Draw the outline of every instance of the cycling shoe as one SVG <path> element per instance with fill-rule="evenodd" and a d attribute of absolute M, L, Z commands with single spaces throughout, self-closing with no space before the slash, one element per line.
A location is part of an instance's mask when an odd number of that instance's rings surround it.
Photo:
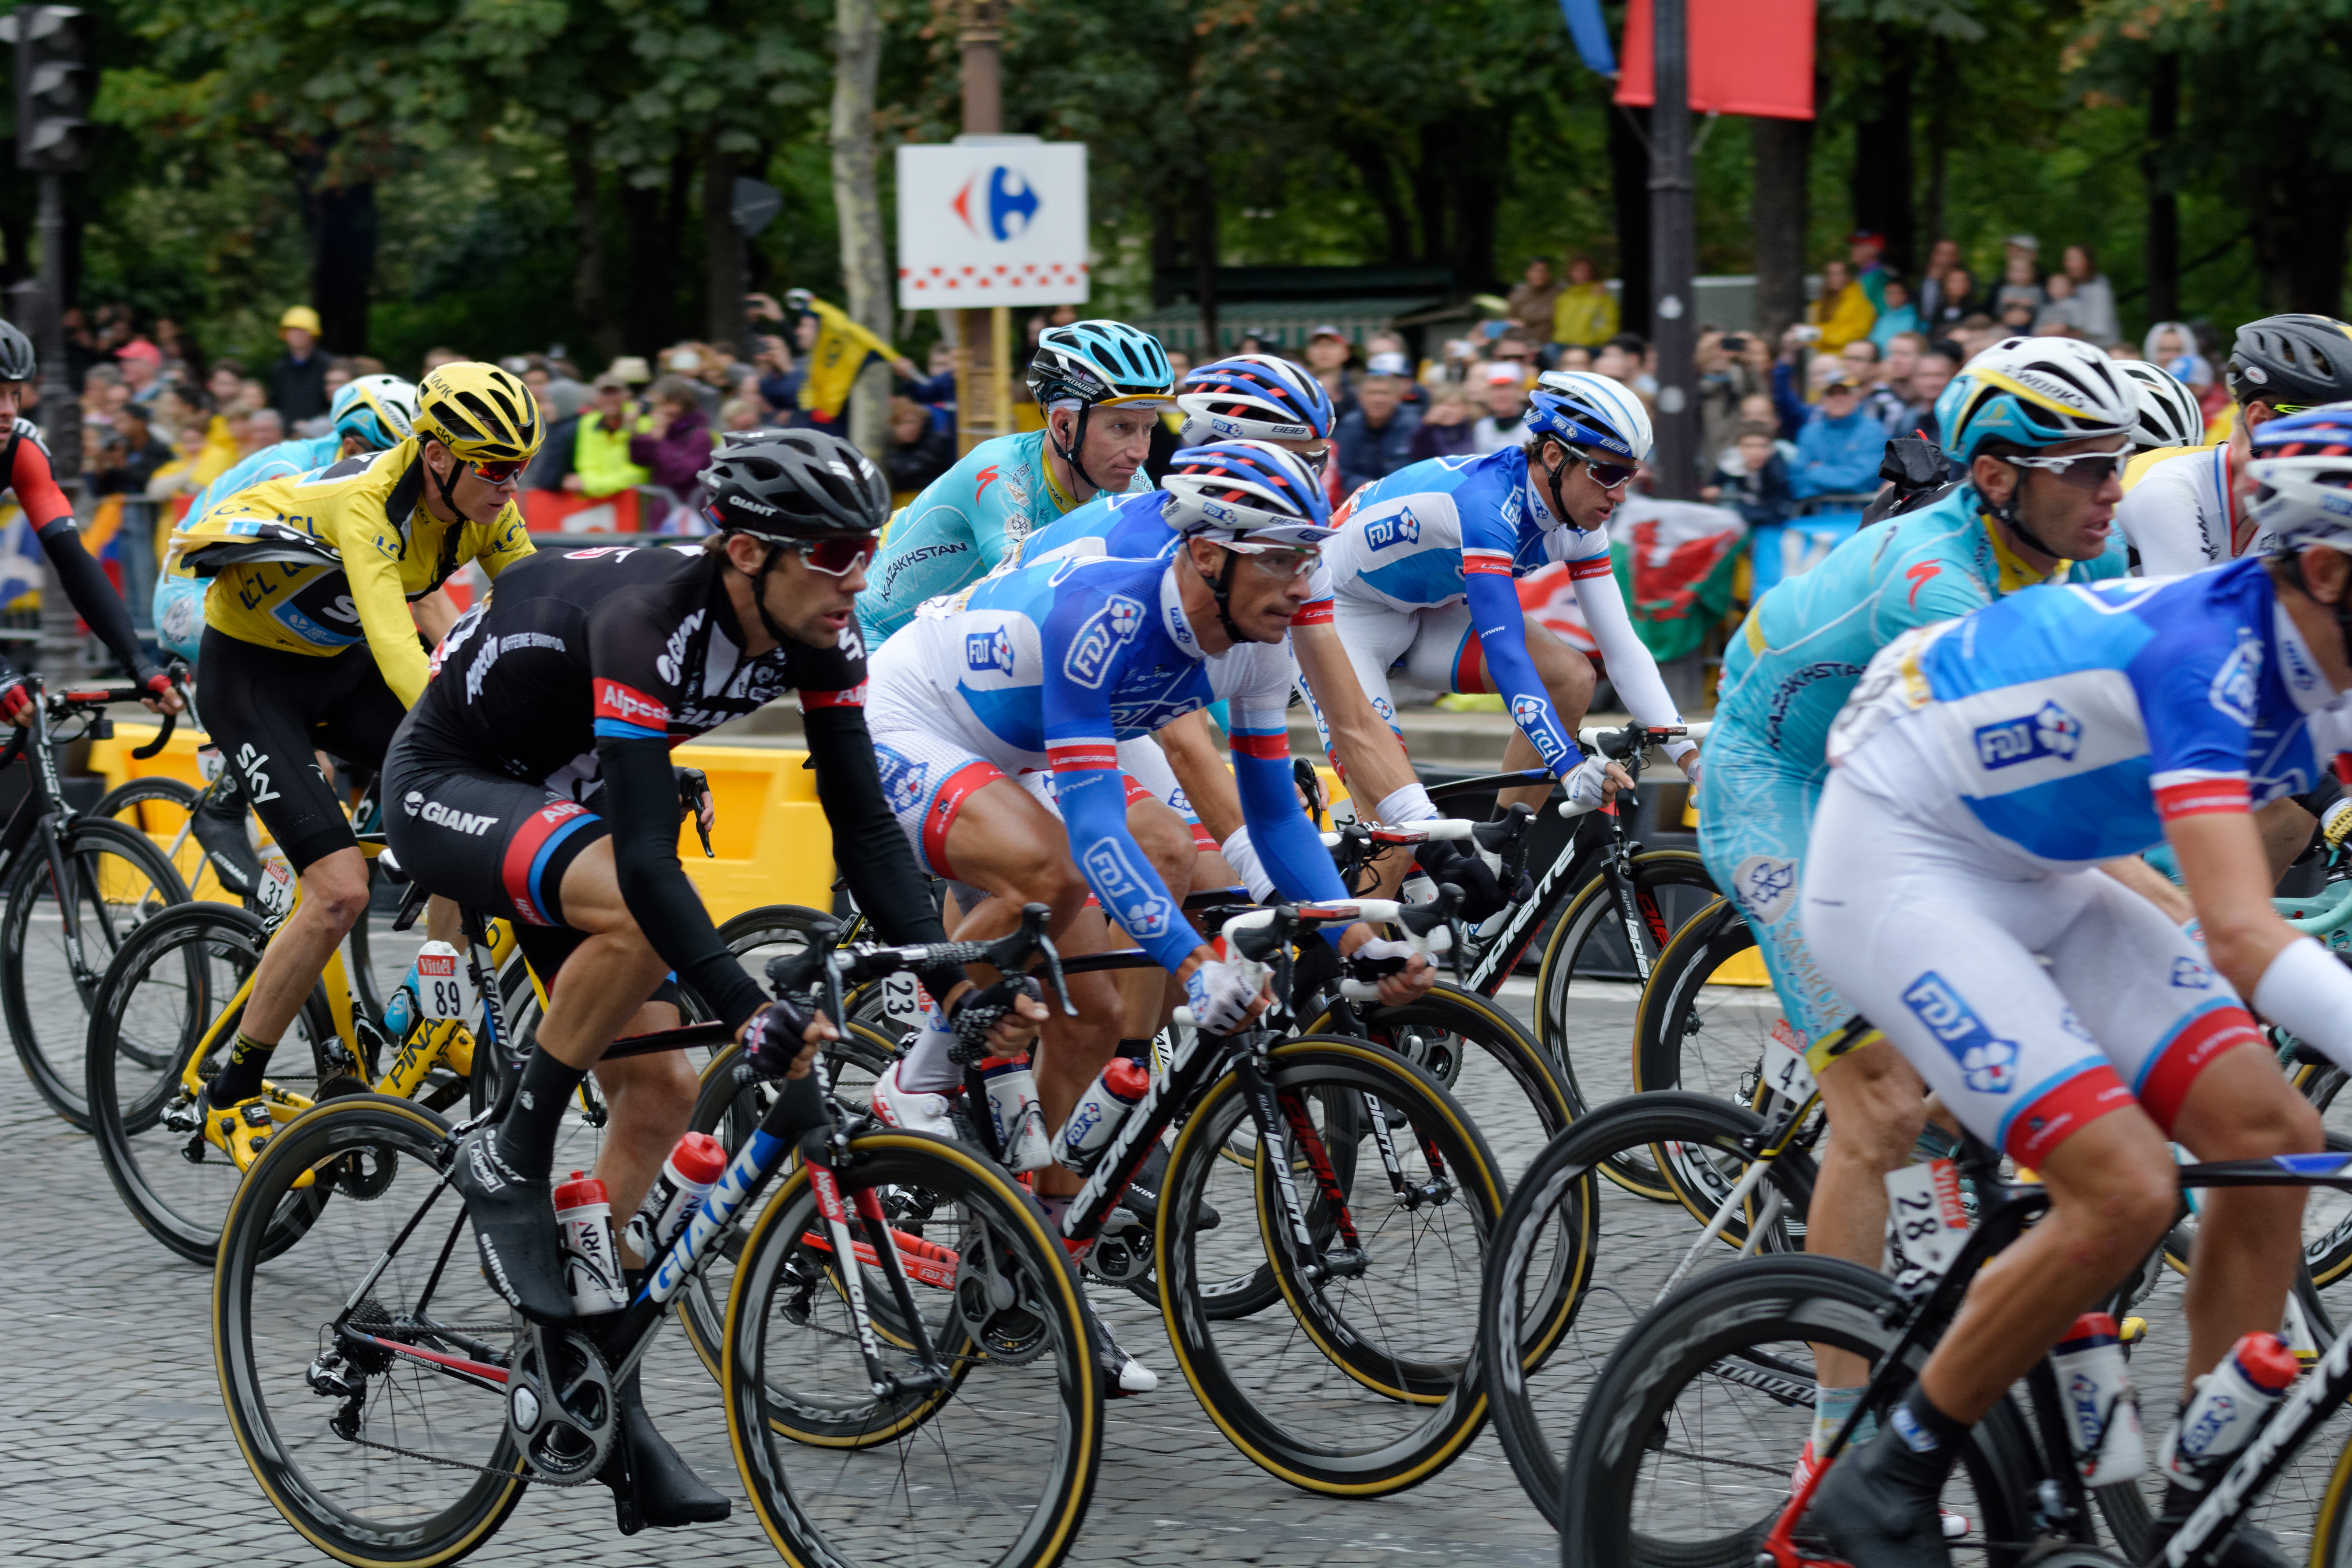
<path fill-rule="evenodd" d="M 2293 1562 L 2271 1533 L 2249 1522 L 2240 1523 L 2212 1560 L 2217 1568 L 2290 1568 Z M 2158 1558 L 2189 1515 L 2204 1500 L 2205 1493 L 2168 1481 L 2162 1508 L 2151 1528 L 2146 1556 L 2149 1562 Z"/>
<path fill-rule="evenodd" d="M 1107 1399 L 1152 1393 L 1160 1386 L 1159 1376 L 1118 1345 L 1110 1334 L 1107 1326 L 1089 1303 L 1081 1305 L 1104 1382 Z"/>
<path fill-rule="evenodd" d="M 1169 1161 L 1165 1146 L 1155 1144 L 1122 1196 L 1119 1205 L 1139 1215 L 1149 1226 L 1156 1226 L 1160 1206 L 1160 1194 L 1163 1187 Z M 1194 1223 L 1195 1232 L 1216 1229 L 1222 1221 L 1219 1212 L 1203 1198 L 1199 1204 Z"/>
<path fill-rule="evenodd" d="M 621 1431 L 613 1459 L 600 1477 L 615 1493 L 625 1534 L 642 1527 L 667 1528 L 726 1521 L 731 1512 L 730 1500 L 704 1483 L 654 1426 L 643 1402 L 639 1368 L 614 1385 Z"/>
<path fill-rule="evenodd" d="M 509 1167 L 496 1148 L 496 1128 L 483 1128 L 467 1135 L 457 1147 L 449 1180 L 464 1199 L 487 1279 L 510 1305 L 532 1320 L 551 1324 L 569 1323 L 576 1314 L 568 1289 L 551 1201 L 552 1183 L 548 1179 L 526 1180 Z"/>
<path fill-rule="evenodd" d="M 1950 1568 L 1951 1560 L 1937 1507 L 1940 1481 L 1933 1491 L 1921 1486 L 1912 1457 L 1892 1427 L 1885 1427 L 1869 1442 L 1841 1455 L 1814 1492 L 1805 1521 L 1806 1532 L 1824 1539 L 1837 1555 L 1860 1568 Z"/>

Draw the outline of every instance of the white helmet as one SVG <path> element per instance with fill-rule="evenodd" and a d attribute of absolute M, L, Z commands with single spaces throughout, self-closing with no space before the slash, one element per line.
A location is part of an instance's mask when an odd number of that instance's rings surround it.
<path fill-rule="evenodd" d="M 373 450 L 385 450 L 409 437 L 419 415 L 415 384 L 396 375 L 381 374 L 358 377 L 336 390 L 330 412 L 331 428 L 339 435 L 358 437 Z"/>
<path fill-rule="evenodd" d="M 2077 440 L 2133 433 L 2140 416 L 2137 384 L 2124 377 L 2116 361 L 2085 342 L 2061 337 L 2010 337 L 1983 351 L 1964 368 L 1968 387 L 1943 429 L 1948 454 L 1968 465 L 1986 445 L 1998 439 L 2030 450 Z"/>
<path fill-rule="evenodd" d="M 2158 365 L 2144 360 L 2116 360 L 2114 368 L 2137 387 L 2138 420 L 2131 438 L 2136 448 L 2192 447 L 2202 443 L 2205 419 L 2195 394 L 2181 381 Z"/>
<path fill-rule="evenodd" d="M 2247 516 L 2260 529 L 2273 533 L 2286 550 L 2319 543 L 2352 553 L 2352 401 L 2323 405 L 2268 420 L 2252 432 L 2247 472 L 2255 488 L 2246 505 Z"/>
<path fill-rule="evenodd" d="M 1329 437 L 1335 416 L 1328 395 L 1314 376 L 1289 362 L 1268 355 L 1235 355 L 1195 368 L 1183 379 L 1176 400 L 1184 416 L 1178 438 L 1187 447 L 1234 439 L 1269 440 L 1318 440 Z"/>
<path fill-rule="evenodd" d="M 1549 372 L 1539 376 L 1531 393 L 1524 426 L 1534 434 L 1551 437 L 1578 448 L 1593 447 L 1636 464 L 1649 458 L 1654 438 L 1650 417 L 1640 397 L 1621 383 L 1591 372 Z"/>
<path fill-rule="evenodd" d="M 1277 548 L 1319 548 L 1331 535 L 1329 503 L 1319 477 L 1301 456 L 1265 442 L 1236 440 L 1177 451 L 1160 488 L 1168 493 L 1162 518 L 1186 536 L 1201 535 L 1249 554 Z"/>

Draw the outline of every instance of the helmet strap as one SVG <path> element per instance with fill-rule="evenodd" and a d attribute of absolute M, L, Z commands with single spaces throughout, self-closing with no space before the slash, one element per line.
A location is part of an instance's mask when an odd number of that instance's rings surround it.
<path fill-rule="evenodd" d="M 465 461 L 451 451 L 452 462 L 446 478 L 434 471 L 428 461 L 425 466 L 445 507 L 454 520 L 461 523 L 465 521 L 465 515 L 459 509 L 454 498 L 454 483 Z"/>
<path fill-rule="evenodd" d="M 1084 444 L 1092 404 L 1081 403 L 1077 410 L 1072 444 L 1065 447 L 1052 434 L 1050 412 L 1048 416 L 1048 434 L 1055 451 L 1062 458 L 1075 478 L 1098 494 L 1104 488 L 1094 480 L 1083 467 L 1079 455 Z"/>
<path fill-rule="evenodd" d="M 1187 545 L 1184 553 L 1211 592 L 1222 627 L 1235 646 L 1250 641 L 1230 614 L 1230 599 L 1233 582 L 1241 559 L 1241 552 L 1229 548 L 1224 550 L 1224 565 L 1214 576 L 1199 566 Z"/>
<path fill-rule="evenodd" d="M 1578 531 L 1581 531 L 1572 519 L 1560 489 L 1563 474 L 1572 455 L 1570 448 L 1555 436 L 1547 436 L 1543 441 L 1558 447 L 1563 455 L 1563 459 L 1559 465 L 1546 466 L 1540 460 L 1544 444 L 1538 443 L 1536 466 L 1545 475 L 1545 485 L 1552 504 L 1553 516 L 1559 522 Z"/>
<path fill-rule="evenodd" d="M 766 633 L 781 647 L 794 641 L 773 617 L 764 602 L 764 584 L 785 547 L 762 540 L 765 549 L 758 573 L 749 574 L 754 608 Z M 731 559 L 728 563 L 732 568 Z"/>
<path fill-rule="evenodd" d="M 2018 539 L 2046 556 L 2061 561 L 2067 559 L 2045 543 L 2023 523 L 2018 514 L 2018 503 L 2029 470 L 2010 463 L 2011 469 L 2018 478 L 2006 502 L 1995 503 L 1980 495 L 1986 511 Z"/>

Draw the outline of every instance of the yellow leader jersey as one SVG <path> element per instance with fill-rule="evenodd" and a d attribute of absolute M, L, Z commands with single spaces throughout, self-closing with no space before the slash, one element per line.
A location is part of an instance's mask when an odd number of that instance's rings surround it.
<path fill-rule="evenodd" d="M 365 640 L 392 691 L 412 707 L 428 679 L 427 661 L 406 606 L 440 585 L 467 563 L 478 560 L 491 577 L 533 552 L 521 512 L 509 501 L 489 525 L 442 522 L 422 503 L 429 479 L 415 438 L 386 450 L 348 458 L 312 473 L 268 480 L 220 503 L 172 535 L 169 563 L 185 560 L 197 575 L 212 578 L 205 604 L 206 625 L 227 636 L 281 651 L 328 658 Z"/>

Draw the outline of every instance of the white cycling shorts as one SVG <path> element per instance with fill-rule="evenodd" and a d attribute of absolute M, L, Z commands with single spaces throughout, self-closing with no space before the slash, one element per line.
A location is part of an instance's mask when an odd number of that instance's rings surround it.
<path fill-rule="evenodd" d="M 1359 681 L 1380 717 L 1396 730 L 1396 709 L 1389 683 L 1393 674 L 1415 687 L 1439 692 L 1485 692 L 1493 689 L 1486 675 L 1484 656 L 1466 602 L 1415 611 L 1340 595 L 1335 599 L 1333 623 Z M 1297 683 L 1315 717 L 1328 752 L 1330 738 L 1318 709 L 1302 679 Z"/>
<path fill-rule="evenodd" d="M 2097 869 L 2052 870 L 2013 859 L 1989 862 L 1980 847 L 1914 817 L 1841 771 L 1832 773 L 1812 822 L 1800 906 L 1811 949 L 1838 992 L 1884 1033 L 1975 1135 L 2032 1166 L 2085 1124 L 2137 1102 L 2168 1135 L 2192 1083 L 2210 1064 L 2240 1045 L 2268 1049 L 2252 1020 L 2197 943 L 2152 904 Z"/>

